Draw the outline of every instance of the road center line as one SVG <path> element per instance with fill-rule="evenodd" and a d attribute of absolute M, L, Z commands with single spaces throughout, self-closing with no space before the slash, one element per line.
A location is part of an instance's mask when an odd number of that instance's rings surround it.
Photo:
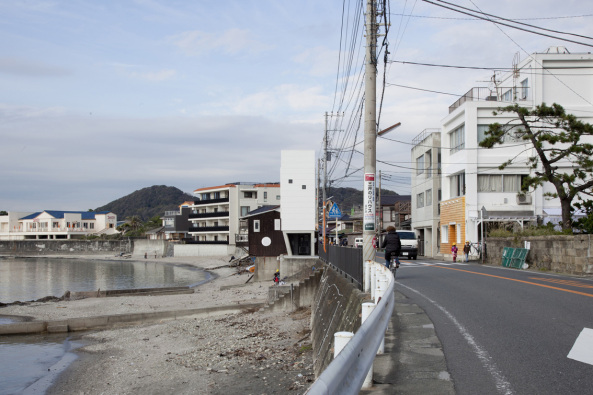
<path fill-rule="evenodd" d="M 433 267 L 450 270 L 454 270 L 473 274 L 486 276 L 496 278 L 528 284 L 537 286 L 576 294 L 589 297 L 593 297 L 593 294 L 566 289 L 543 284 L 536 283 L 528 281 L 516 279 L 500 276 L 484 273 L 475 272 L 467 270 L 435 265 Z"/>
<path fill-rule="evenodd" d="M 449 318 L 457 328 L 459 332 L 471 347 L 488 373 L 493 377 L 496 387 L 501 394 L 512 395 L 511 385 L 504 376 L 498 369 L 488 352 L 480 346 L 466 328 L 447 310 L 442 306 L 425 295 L 418 291 L 405 285 L 398 281 L 395 281 L 396 284 L 417 294 L 424 298 L 445 314 L 447 318 Z"/>

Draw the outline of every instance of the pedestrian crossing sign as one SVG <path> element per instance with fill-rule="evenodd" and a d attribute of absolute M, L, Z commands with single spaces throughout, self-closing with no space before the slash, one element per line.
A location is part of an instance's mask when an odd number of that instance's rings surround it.
<path fill-rule="evenodd" d="M 340 209 L 338 207 L 337 203 L 334 203 L 332 207 L 330 209 L 328 213 L 328 217 L 337 219 L 342 217 L 342 213 Z"/>

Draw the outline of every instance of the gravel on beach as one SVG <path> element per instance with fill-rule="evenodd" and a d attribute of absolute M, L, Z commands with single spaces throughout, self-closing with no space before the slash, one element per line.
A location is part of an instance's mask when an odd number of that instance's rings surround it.
<path fill-rule="evenodd" d="M 121 327 L 86 333 L 73 333 L 73 339 L 84 345 L 76 350 L 78 357 L 45 393 L 51 394 L 257 394 L 304 393 L 314 380 L 310 334 L 310 309 L 301 309 L 291 312 L 271 312 L 267 310 L 253 309 L 238 313 L 205 318 L 188 317 L 175 320 Z M 56 320 L 88 316 L 188 309 L 267 302 L 268 292 L 271 282 L 247 282 L 248 274 L 237 274 L 237 268 L 227 267 L 228 257 L 160 258 L 162 263 L 190 265 L 207 270 L 214 274 L 214 280 L 198 286 L 193 294 L 149 296 L 131 296 L 13 305 L 0 309 L 0 315 L 21 316 L 39 320 Z"/>

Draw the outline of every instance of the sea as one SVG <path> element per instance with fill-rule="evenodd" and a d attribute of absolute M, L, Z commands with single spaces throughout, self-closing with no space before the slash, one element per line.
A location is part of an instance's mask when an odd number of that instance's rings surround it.
<path fill-rule="evenodd" d="M 66 291 L 79 292 L 84 291 L 185 286 L 196 286 L 208 280 L 208 273 L 194 267 L 172 265 L 149 260 L 145 262 L 135 262 L 123 260 L 113 261 L 104 261 L 77 259 L 37 258 L 0 258 L 0 302 L 5 303 L 31 301 L 50 296 L 62 297 Z M 65 334 L 42 334 L 21 336 L 0 336 L 0 395 L 17 394 L 43 394 L 55 379 L 76 357 L 73 351 L 82 345 Z M 13 318 L 3 315 L 0 306 L 0 325 L 13 322 Z"/>

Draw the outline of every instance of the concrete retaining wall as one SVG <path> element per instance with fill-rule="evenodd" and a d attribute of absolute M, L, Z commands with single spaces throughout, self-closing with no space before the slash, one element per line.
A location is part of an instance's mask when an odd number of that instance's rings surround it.
<path fill-rule="evenodd" d="M 286 285 L 280 286 L 270 286 L 268 298 L 269 307 L 273 311 L 293 311 L 299 308 L 308 308 L 312 306 L 323 272 L 323 270 L 317 270 L 311 273 L 308 277 Z"/>
<path fill-rule="evenodd" d="M 487 263 L 501 265 L 502 263 L 502 255 L 504 247 L 525 248 L 525 241 L 530 241 L 530 250 L 527 256 L 526 262 L 531 266 L 539 269 L 579 275 L 588 274 L 593 274 L 593 239 L 592 235 L 559 235 L 555 236 L 520 237 L 498 238 L 487 238 Z"/>
<path fill-rule="evenodd" d="M 25 256 L 40 255 L 70 255 L 98 255 L 126 253 L 127 254 L 132 253 L 134 249 L 134 241 L 129 238 L 124 240 L 24 240 L 0 241 L 0 255 Z"/>
<path fill-rule="evenodd" d="M 134 241 L 133 258 L 143 258 L 145 254 L 149 257 L 156 257 L 160 258 L 166 256 L 168 246 L 168 242 L 165 240 L 158 240 L 138 239 Z"/>
<path fill-rule="evenodd" d="M 349 280 L 332 269 L 326 266 L 320 279 L 319 285 L 315 293 L 311 313 L 312 342 L 314 353 L 314 371 L 317 377 L 326 368 L 333 359 L 334 333 L 342 331 L 356 332 L 361 323 L 362 302 L 370 302 L 370 295 L 361 292 L 353 286 Z"/>
<path fill-rule="evenodd" d="M 241 250 L 232 245 L 220 244 L 213 245 L 201 244 L 181 244 L 177 245 L 174 245 L 174 257 L 187 257 L 210 256 L 229 256 L 231 255 L 240 256 L 244 254 Z"/>

